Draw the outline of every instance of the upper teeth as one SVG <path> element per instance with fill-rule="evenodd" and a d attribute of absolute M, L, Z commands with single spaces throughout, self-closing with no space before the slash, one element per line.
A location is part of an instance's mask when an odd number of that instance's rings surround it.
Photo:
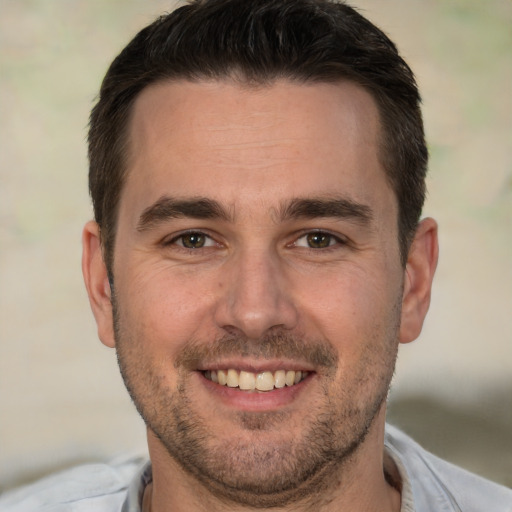
<path fill-rule="evenodd" d="M 226 370 L 210 370 L 203 372 L 206 378 L 218 384 L 234 388 L 238 387 L 242 390 L 248 390 L 269 391 L 275 388 L 282 388 L 286 386 L 291 386 L 298 383 L 308 375 L 308 372 L 288 370 L 279 370 L 274 372 L 266 371 L 258 373 L 230 369 Z"/>

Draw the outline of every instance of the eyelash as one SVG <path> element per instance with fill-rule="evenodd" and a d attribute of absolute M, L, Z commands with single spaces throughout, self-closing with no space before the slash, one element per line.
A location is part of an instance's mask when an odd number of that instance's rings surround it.
<path fill-rule="evenodd" d="M 164 240 L 163 245 L 166 246 L 175 246 L 182 250 L 190 252 L 197 251 L 197 250 L 211 247 L 215 245 L 219 245 L 211 236 L 204 232 L 199 230 L 192 230 L 183 232 L 175 236 L 169 240 Z M 186 247 L 183 240 L 188 236 L 190 237 L 194 235 L 198 237 L 203 237 L 208 245 L 195 248 L 196 247 Z M 177 242 L 181 240 L 181 245 Z"/>
<path fill-rule="evenodd" d="M 315 230 L 301 233 L 292 243 L 288 244 L 288 247 L 300 247 L 304 249 L 316 252 L 333 250 L 339 246 L 345 246 L 349 243 L 346 239 L 328 232 L 329 231 Z M 193 252 L 202 249 L 207 249 L 216 245 L 220 245 L 209 235 L 202 231 L 194 230 L 183 232 L 169 240 L 164 240 L 163 246 L 174 246 L 180 249 L 189 252 Z M 199 247 L 186 247 L 184 241 L 185 237 L 199 236 L 205 239 L 204 244 Z M 316 237 L 327 238 L 327 245 L 320 247 L 310 247 L 311 240 L 307 237 Z M 306 239 L 306 245 L 298 245 L 302 239 Z"/>
<path fill-rule="evenodd" d="M 348 241 L 338 235 L 335 235 L 327 231 L 319 230 L 315 230 L 302 233 L 291 245 L 297 247 L 301 247 L 308 250 L 316 252 L 319 251 L 326 252 L 324 251 L 334 250 L 340 246 L 346 246 L 348 243 Z M 307 237 L 312 237 L 314 236 L 320 236 L 328 239 L 327 245 L 323 247 L 312 247 L 309 245 L 310 241 Z M 298 242 L 302 239 L 306 239 L 307 241 L 305 246 L 298 245 Z"/>

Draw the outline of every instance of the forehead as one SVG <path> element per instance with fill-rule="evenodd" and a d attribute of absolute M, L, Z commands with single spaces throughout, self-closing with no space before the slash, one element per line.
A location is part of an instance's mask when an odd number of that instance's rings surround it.
<path fill-rule="evenodd" d="M 227 80 L 204 82 L 174 81 L 155 84 L 144 90 L 134 104 L 129 130 L 128 180 L 125 186 L 131 202 L 140 202 L 141 208 L 165 194 L 205 196 L 233 203 L 240 202 L 246 192 L 252 201 L 259 195 L 261 205 L 270 204 L 279 194 L 292 196 L 325 195 L 336 185 L 361 201 L 371 192 L 391 194 L 378 155 L 380 128 L 378 111 L 374 100 L 364 89 L 350 82 L 301 84 L 282 80 L 267 86 L 244 86 Z"/>

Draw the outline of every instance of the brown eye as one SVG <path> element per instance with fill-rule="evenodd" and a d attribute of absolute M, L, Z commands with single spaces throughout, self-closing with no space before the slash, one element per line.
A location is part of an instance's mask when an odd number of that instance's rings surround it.
<path fill-rule="evenodd" d="M 206 236 L 201 233 L 190 233 L 180 236 L 179 240 L 180 240 L 182 246 L 188 249 L 198 249 L 204 247 L 206 244 Z"/>
<path fill-rule="evenodd" d="M 310 233 L 306 236 L 307 245 L 311 248 L 316 249 L 322 249 L 330 246 L 333 242 L 333 236 L 326 233 L 318 232 L 314 232 Z"/>

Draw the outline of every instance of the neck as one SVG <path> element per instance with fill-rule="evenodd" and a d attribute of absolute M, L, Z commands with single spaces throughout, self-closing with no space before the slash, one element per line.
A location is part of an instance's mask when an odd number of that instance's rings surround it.
<path fill-rule="evenodd" d="M 274 512 L 304 511 L 314 509 L 318 512 L 400 512 L 400 494 L 396 488 L 396 478 L 397 472 L 391 459 L 384 454 L 384 429 L 385 407 L 383 407 L 364 441 L 352 456 L 341 465 L 327 466 L 310 488 L 301 493 L 307 497 L 291 502 L 281 507 L 271 507 Z M 167 452 L 158 439 L 148 431 L 148 442 L 153 468 L 153 483 L 148 487 L 144 496 L 144 505 L 143 512 L 221 512 L 253 512 L 257 509 L 225 500 L 210 491 L 207 486 L 183 470 Z"/>

